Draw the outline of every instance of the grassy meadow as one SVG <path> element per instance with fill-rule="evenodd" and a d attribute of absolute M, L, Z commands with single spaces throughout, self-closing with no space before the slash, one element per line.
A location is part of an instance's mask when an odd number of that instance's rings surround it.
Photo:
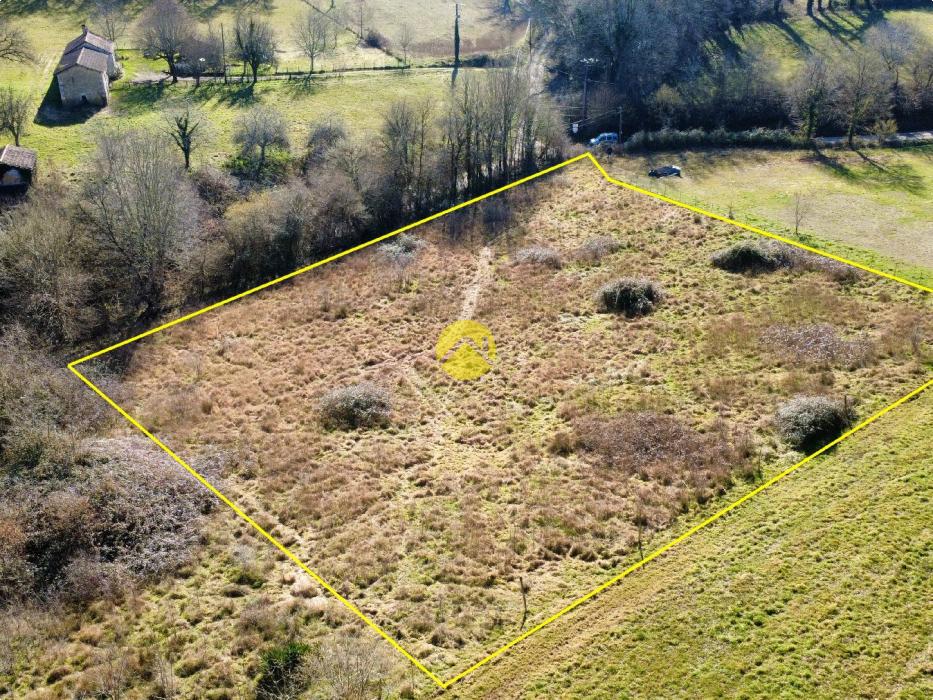
<path fill-rule="evenodd" d="M 895 149 L 868 149 L 858 153 L 841 149 L 828 149 L 820 153 L 814 151 L 734 149 L 697 150 L 599 158 L 609 172 L 618 178 L 671 197 L 783 235 L 793 236 L 796 228 L 804 242 L 827 246 L 832 252 L 928 286 L 933 286 L 933 221 L 929 203 L 933 193 L 933 145 Z M 649 169 L 665 164 L 676 164 L 683 168 L 683 177 L 654 180 L 645 175 Z"/>
<path fill-rule="evenodd" d="M 776 437 L 772 416 L 778 404 L 798 394 L 849 397 L 863 418 L 922 383 L 930 371 L 928 305 L 918 291 L 869 275 L 844 285 L 819 269 L 750 277 L 723 272 L 709 265 L 710 254 L 744 237 L 743 232 L 609 185 L 588 165 L 580 164 L 530 193 L 519 189 L 511 200 L 516 216 L 493 237 L 477 220 L 465 243 L 451 243 L 440 228 L 419 230 L 416 260 L 407 268 L 389 265 L 391 249 L 366 252 L 158 335 L 134 348 L 123 405 L 197 468 L 207 445 L 232 456 L 223 477 L 226 493 L 442 677 L 457 672 L 518 634 L 523 627 L 519 576 L 528 593 L 528 627 L 629 564 L 638 548 L 637 516 L 659 542 L 801 457 Z M 586 421 L 636 420 L 649 414 L 689 449 L 712 457 L 696 470 L 632 474 L 609 467 L 580 443 Z M 472 385 L 450 381 L 433 358 L 433 344 L 445 324 L 467 315 L 492 328 L 500 351 L 496 370 Z M 386 428 L 346 432 L 322 427 L 317 407 L 328 390 L 362 381 L 377 383 L 393 395 L 392 419 Z M 665 301 L 649 316 L 632 320 L 599 311 L 593 296 L 606 281 L 625 275 L 647 275 L 665 287 Z M 332 608 L 317 586 L 286 566 L 277 582 L 264 576 L 257 583 L 278 609 Z M 767 338 L 811 328 L 870 351 L 854 360 L 816 358 L 806 346 L 784 347 Z M 517 262 L 529 247 L 557 254 L 560 268 Z M 607 237 L 619 246 L 595 259 L 585 252 Z"/>
<path fill-rule="evenodd" d="M 36 118 L 21 143 L 39 151 L 42 170 L 59 172 L 76 179 L 85 171 L 87 156 L 93 151 L 96 135 L 106 128 L 165 129 L 163 113 L 188 101 L 198 106 L 209 120 L 209 140 L 195 157 L 195 163 L 221 164 L 235 149 L 231 136 L 237 116 L 256 104 L 271 105 L 283 111 L 292 127 L 293 147 L 302 147 L 310 122 L 330 115 L 341 117 L 358 138 L 364 138 L 379 126 L 384 108 L 395 99 L 429 97 L 442 101 L 451 85 L 449 69 L 420 69 L 410 72 L 393 71 L 316 77 L 310 80 L 264 82 L 256 86 L 205 84 L 196 90 L 191 83 L 152 85 L 137 82 L 159 77 L 166 67 L 163 61 L 147 60 L 136 50 L 131 27 L 118 51 L 126 74 L 112 85 L 112 104 L 91 115 L 71 115 L 53 108 L 50 119 Z M 36 50 L 36 62 L 25 65 L 6 63 L 0 64 L 0 85 L 10 84 L 32 95 L 37 109 L 49 96 L 54 105 L 53 73 L 66 41 L 77 35 L 88 16 L 86 8 L 54 2 L 39 8 L 25 2 L 6 2 L 0 12 L 20 23 Z M 292 22 L 308 8 L 301 0 L 282 0 L 266 3 L 223 3 L 198 9 L 197 16 L 205 26 L 223 24 L 229 31 L 238 10 L 259 11 L 273 23 L 281 42 L 279 59 L 281 70 L 307 70 L 307 62 L 294 47 L 290 35 Z M 319 60 L 316 69 L 331 69 L 393 65 L 399 63 L 379 50 L 359 46 L 350 31 L 339 34 L 339 50 Z M 418 40 L 434 41 L 436 27 L 419 19 L 413 25 Z M 467 2 L 464 12 L 475 19 L 477 42 L 487 31 L 480 18 L 486 15 Z M 374 18 L 389 11 L 374 3 Z"/>

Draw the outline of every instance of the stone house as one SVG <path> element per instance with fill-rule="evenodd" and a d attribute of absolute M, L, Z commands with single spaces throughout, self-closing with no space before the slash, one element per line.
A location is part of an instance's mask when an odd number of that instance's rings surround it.
<path fill-rule="evenodd" d="M 120 76 L 120 67 L 116 57 L 114 43 L 91 32 L 84 26 L 81 34 L 67 45 L 58 66 L 55 71 L 62 103 L 66 108 L 85 105 L 104 106 L 110 101 L 110 82 Z"/>

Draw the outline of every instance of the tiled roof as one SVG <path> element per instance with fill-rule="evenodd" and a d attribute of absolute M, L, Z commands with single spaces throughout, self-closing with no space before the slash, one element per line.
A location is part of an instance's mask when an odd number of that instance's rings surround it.
<path fill-rule="evenodd" d="M 79 50 L 70 52 L 64 55 L 55 71 L 55 75 L 74 66 L 81 66 L 102 73 L 107 73 L 108 69 L 108 60 L 107 55 L 95 50 L 87 48 L 82 48 Z"/>
<path fill-rule="evenodd" d="M 107 39 L 91 32 L 85 29 L 82 34 L 67 44 L 63 53 L 68 54 L 80 48 L 92 48 L 107 53 L 112 53 L 115 49 L 114 43 Z"/>
<path fill-rule="evenodd" d="M 5 145 L 0 153 L 0 164 L 26 170 L 34 170 L 37 162 L 37 153 L 33 150 L 12 145 Z"/>

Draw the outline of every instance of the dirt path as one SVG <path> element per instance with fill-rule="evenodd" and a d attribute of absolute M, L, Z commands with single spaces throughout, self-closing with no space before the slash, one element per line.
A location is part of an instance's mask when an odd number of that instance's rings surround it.
<path fill-rule="evenodd" d="M 481 291 L 493 280 L 493 252 L 491 246 L 485 246 L 480 252 L 476 274 L 464 293 L 464 297 L 460 313 L 460 319 L 471 319 L 474 315 Z"/>

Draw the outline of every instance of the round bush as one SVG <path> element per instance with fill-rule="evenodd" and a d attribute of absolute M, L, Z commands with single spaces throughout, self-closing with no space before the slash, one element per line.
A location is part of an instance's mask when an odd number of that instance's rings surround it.
<path fill-rule="evenodd" d="M 754 274 L 773 271 L 785 265 L 784 257 L 777 251 L 752 242 L 741 242 L 714 253 L 711 259 L 714 266 L 729 272 L 738 273 L 750 273 Z"/>
<path fill-rule="evenodd" d="M 776 411 L 775 421 L 781 437 L 794 448 L 809 453 L 815 451 L 838 437 L 850 427 L 854 419 L 854 415 L 847 405 L 823 396 L 798 396 L 780 405 Z"/>
<path fill-rule="evenodd" d="M 639 278 L 622 278 L 603 286 L 599 293 L 599 300 L 603 310 L 622 313 L 629 317 L 641 316 L 650 313 L 663 298 L 662 288 L 656 283 L 650 280 Z"/>
<path fill-rule="evenodd" d="M 560 255 L 557 251 L 549 247 L 536 245 L 524 248 L 518 251 L 513 255 L 513 259 L 516 264 L 524 264 L 557 269 L 561 268 L 562 262 Z"/>
<path fill-rule="evenodd" d="M 357 384 L 333 390 L 326 394 L 321 402 L 320 409 L 321 420 L 325 427 L 348 430 L 359 428 L 365 428 L 384 425 L 388 422 L 391 410 L 391 400 L 387 391 L 368 382 Z"/>

